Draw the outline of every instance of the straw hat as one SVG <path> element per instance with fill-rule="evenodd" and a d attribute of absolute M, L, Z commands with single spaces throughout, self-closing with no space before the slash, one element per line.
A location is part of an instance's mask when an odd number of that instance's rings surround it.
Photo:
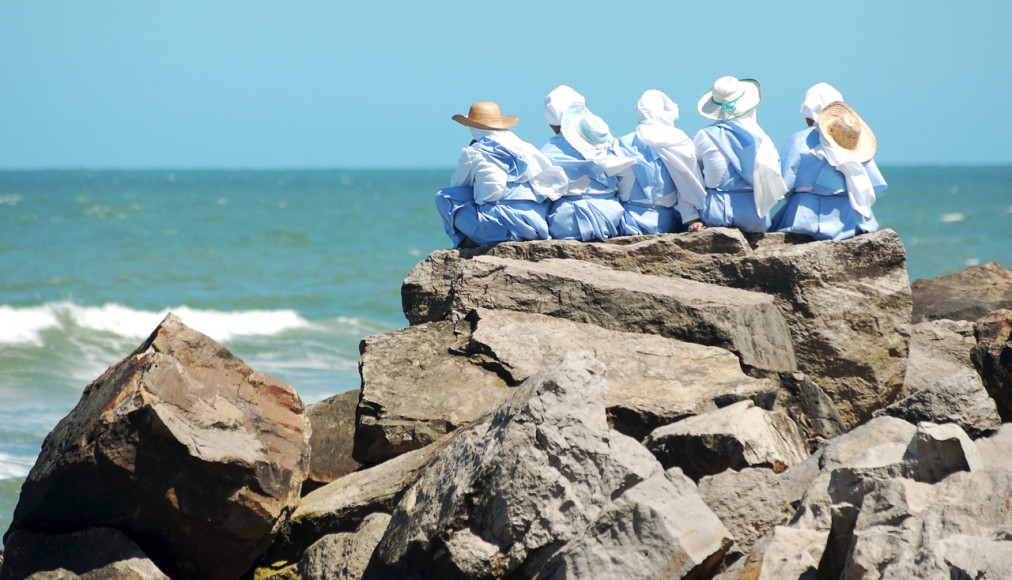
<path fill-rule="evenodd" d="M 561 132 L 566 141 L 571 145 L 587 159 L 595 158 L 605 153 L 612 141 L 613 137 L 608 126 L 604 120 L 594 114 L 582 104 L 577 104 L 569 107 L 562 116 Z"/>
<path fill-rule="evenodd" d="M 870 128 L 852 108 L 842 101 L 838 101 L 828 104 L 820 113 L 817 122 L 820 132 L 830 143 L 848 151 L 859 161 L 863 163 L 873 158 L 877 148 L 877 140 Z"/>
<path fill-rule="evenodd" d="M 514 115 L 503 116 L 497 103 L 490 101 L 481 101 L 472 104 L 467 116 L 459 115 L 455 115 L 451 118 L 457 122 L 468 127 L 476 128 L 486 130 L 501 130 L 510 128 L 518 123 L 518 117 Z"/>
<path fill-rule="evenodd" d="M 756 108 L 761 99 L 761 89 L 759 83 L 752 79 L 741 79 L 731 76 L 718 78 L 714 83 L 713 89 L 706 92 L 701 96 L 697 104 L 697 109 L 702 116 L 716 120 L 727 120 L 737 118 Z"/>

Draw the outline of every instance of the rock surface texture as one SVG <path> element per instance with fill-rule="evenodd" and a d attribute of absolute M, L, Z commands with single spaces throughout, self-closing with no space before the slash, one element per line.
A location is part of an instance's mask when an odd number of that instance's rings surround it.
<path fill-rule="evenodd" d="M 239 578 L 272 542 L 275 531 L 299 502 L 301 485 L 308 471 L 310 431 L 299 396 L 290 386 L 250 369 L 220 345 L 169 315 L 140 347 L 86 388 L 78 405 L 46 438 L 40 457 L 25 482 L 5 542 L 22 532 L 64 534 L 96 527 L 119 529 L 138 545 L 167 575 L 178 578 Z"/>

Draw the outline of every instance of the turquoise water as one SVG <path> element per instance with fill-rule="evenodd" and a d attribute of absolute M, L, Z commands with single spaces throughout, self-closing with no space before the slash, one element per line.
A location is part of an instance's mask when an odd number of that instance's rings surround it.
<path fill-rule="evenodd" d="M 0 172 L 0 533 L 9 525 L 21 481 L 33 464 L 45 435 L 76 403 L 84 386 L 136 347 L 171 309 L 188 325 L 217 339 L 254 368 L 293 384 L 307 404 L 358 387 L 358 343 L 363 336 L 406 326 L 400 306 L 400 283 L 414 265 L 433 250 L 449 245 L 431 200 L 436 189 L 447 184 L 452 169 L 424 171 L 302 171 Z M 881 224 L 897 231 L 907 247 L 910 278 L 929 278 L 993 260 L 1012 268 L 1012 166 L 976 168 L 932 167 L 883 167 L 890 188 L 873 208 Z"/>

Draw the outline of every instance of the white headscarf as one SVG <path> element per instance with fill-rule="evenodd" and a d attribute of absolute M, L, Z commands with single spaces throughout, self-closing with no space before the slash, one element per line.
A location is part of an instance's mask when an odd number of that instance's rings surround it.
<path fill-rule="evenodd" d="M 821 82 L 808 89 L 805 94 L 800 110 L 801 117 L 816 121 L 823 108 L 830 103 L 843 100 L 842 94 L 836 89 L 825 82 Z"/>
<path fill-rule="evenodd" d="M 663 163 L 674 183 L 680 199 L 700 210 L 704 208 L 706 193 L 696 158 L 694 143 L 684 132 L 673 125 L 679 117 L 679 107 L 664 93 L 657 90 L 646 90 L 636 105 L 639 123 L 636 129 L 636 135 Z"/>
<path fill-rule="evenodd" d="M 561 85 L 548 94 L 545 101 L 544 110 L 545 119 L 548 124 L 554 126 L 561 126 L 563 113 L 572 105 L 585 105 L 585 98 L 580 94 L 570 87 L 566 85 Z"/>
<path fill-rule="evenodd" d="M 787 188 L 781 173 L 779 156 L 769 136 L 761 129 L 756 120 L 756 113 L 754 109 L 744 115 L 728 122 L 736 123 L 744 127 L 757 138 L 757 151 L 753 169 L 752 181 L 755 203 L 758 216 L 764 218 L 775 205 L 786 194 Z"/>

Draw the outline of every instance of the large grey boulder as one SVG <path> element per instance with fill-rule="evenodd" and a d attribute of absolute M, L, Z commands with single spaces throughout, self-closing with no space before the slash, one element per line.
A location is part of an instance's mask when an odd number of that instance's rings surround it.
<path fill-rule="evenodd" d="M 535 577 L 553 557 L 564 552 L 568 543 L 580 540 L 606 514 L 616 513 L 616 528 L 626 516 L 612 510 L 624 494 L 663 472 L 654 458 L 634 440 L 609 429 L 605 418 L 605 367 L 585 353 L 569 353 L 556 365 L 533 375 L 487 419 L 457 433 L 456 438 L 403 497 L 364 577 L 369 578 L 469 578 L 517 576 Z M 639 498 L 642 488 L 625 499 L 634 511 L 656 513 L 643 533 L 657 538 L 673 532 L 670 526 L 678 517 L 664 506 L 679 505 L 662 497 Z M 678 557 L 708 562 L 718 557 L 726 542 L 714 541 L 710 556 L 697 549 Z M 708 537 L 720 538 L 720 530 L 707 532 Z"/>
<path fill-rule="evenodd" d="M 942 320 L 923 321 L 912 326 L 910 347 L 904 385 L 905 396 L 912 394 L 940 380 L 974 369 L 970 356 L 971 350 L 977 343 L 974 333 L 974 323 L 965 321 Z"/>
<path fill-rule="evenodd" d="M 622 331 L 648 333 L 727 349 L 735 353 L 746 366 L 777 371 L 797 369 L 789 332 L 782 316 L 769 295 L 675 278 L 648 276 L 633 272 L 624 272 L 578 260 L 547 260 L 532 262 L 479 255 L 452 264 L 430 256 L 410 273 L 403 288 L 427 288 L 412 294 L 414 299 L 446 303 L 447 297 L 436 294 L 435 288 L 444 288 L 431 277 L 450 277 L 448 310 L 429 304 L 405 301 L 405 314 L 413 325 L 440 319 L 459 319 L 475 308 L 504 309 L 544 314 Z M 437 264 L 448 266 L 443 270 L 436 269 Z"/>
<path fill-rule="evenodd" d="M 738 471 L 730 470 L 702 478 L 698 485 L 699 495 L 731 533 L 734 541 L 732 551 L 740 555 L 750 553 L 757 542 L 776 526 L 787 523 L 794 512 L 783 490 L 779 479 L 772 469 L 765 468 L 745 468 Z"/>
<path fill-rule="evenodd" d="M 297 572 L 299 580 L 358 580 L 362 578 L 373 552 L 381 539 L 391 519 L 390 514 L 376 513 L 366 517 L 355 531 L 326 535 L 307 549 L 298 566 Z"/>
<path fill-rule="evenodd" d="M 877 413 L 898 417 L 915 424 L 927 421 L 937 423 L 951 422 L 957 424 L 973 439 L 995 431 L 1002 424 L 995 402 L 986 391 L 979 375 L 975 370 L 965 368 L 957 373 L 946 376 L 922 388 L 912 395 L 895 403 Z"/>
<path fill-rule="evenodd" d="M 954 274 L 927 279 L 917 279 L 912 283 L 913 297 L 913 306 L 912 317 L 914 324 L 926 320 L 944 319 L 974 321 L 996 310 L 1005 309 L 1012 309 L 1012 271 L 994 262 L 990 262 L 980 266 L 972 266 Z"/>
<path fill-rule="evenodd" d="M 709 413 L 693 417 L 656 429 L 645 439 L 644 444 L 665 467 L 679 467 L 694 480 L 729 469 L 742 469 L 748 467 L 765 467 L 779 473 L 804 461 L 808 456 L 807 442 L 795 423 L 782 411 L 769 412 L 756 406 L 750 401 L 743 401 Z"/>
<path fill-rule="evenodd" d="M 254 371 L 213 340 L 186 326 L 170 313 L 141 346 L 86 387 L 78 404 L 47 436 L 40 455 L 23 486 L 6 539 L 22 531 L 65 533 L 97 526 L 114 527 L 128 536 L 167 574 L 175 578 L 236 578 L 245 573 L 268 546 L 299 500 L 302 483 L 308 471 L 310 430 L 301 400 L 291 387 L 269 376 Z"/>
<path fill-rule="evenodd" d="M 471 290 L 470 280 L 493 267 L 479 268 L 474 263 L 492 257 L 514 261 L 545 262 L 548 270 L 569 260 L 591 263 L 644 276 L 631 278 L 650 287 L 658 277 L 683 279 L 770 295 L 790 328 L 797 367 L 834 399 L 848 428 L 867 420 L 873 411 L 901 398 L 910 331 L 911 297 L 903 244 L 891 229 L 842 241 L 810 241 L 808 237 L 779 234 L 745 235 L 735 229 L 709 228 L 699 233 L 613 239 L 607 243 L 572 243 L 568 241 L 505 243 L 477 250 L 435 252 L 415 268 L 402 285 L 402 299 L 407 319 L 414 324 L 429 320 L 447 319 L 465 302 L 482 299 L 479 293 L 493 289 L 481 281 Z M 575 305 L 587 305 L 585 319 L 606 326 L 600 319 L 629 318 L 625 312 L 601 317 L 601 304 L 586 304 L 581 296 L 585 289 L 595 288 L 574 275 L 563 289 L 523 295 L 503 307 L 549 313 L 564 311 L 575 294 Z M 711 345 L 715 342 L 687 337 L 675 328 L 667 335 Z M 644 309 L 634 296 L 625 297 L 630 308 Z M 504 270 L 491 275 L 496 281 L 509 277 Z M 595 298 L 609 295 L 603 289 L 594 291 Z M 560 279 L 570 275 L 560 271 Z"/>
<path fill-rule="evenodd" d="M 606 403 L 610 425 L 624 433 L 640 439 L 657 426 L 741 400 L 771 401 L 777 399 L 777 390 L 771 380 L 752 378 L 744 373 L 737 358 L 728 351 L 653 335 L 621 332 L 549 316 L 503 310 L 476 309 L 456 324 L 446 321 L 427 323 L 364 339 L 360 365 L 363 379 L 356 444 L 357 456 L 365 462 L 381 461 L 401 452 L 427 445 L 435 438 L 492 410 L 529 376 L 573 350 L 588 350 L 607 367 L 609 379 Z M 803 403 L 788 401 L 797 416 L 807 417 Z"/>

